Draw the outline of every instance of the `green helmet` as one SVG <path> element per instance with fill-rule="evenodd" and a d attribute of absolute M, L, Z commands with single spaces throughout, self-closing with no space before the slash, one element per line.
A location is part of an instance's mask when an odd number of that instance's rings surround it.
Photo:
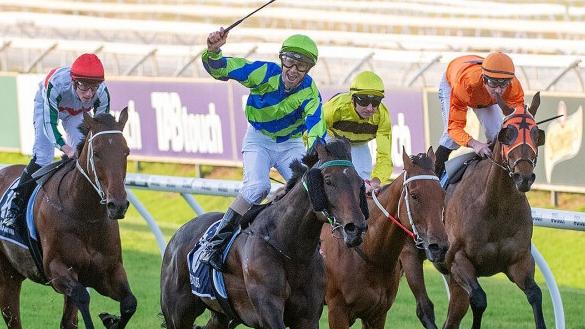
<path fill-rule="evenodd" d="M 378 75 L 371 71 L 364 71 L 355 76 L 351 83 L 350 88 L 350 93 L 352 96 L 356 94 L 360 94 L 371 95 L 377 96 L 384 97 L 384 84 L 382 80 Z"/>
<path fill-rule="evenodd" d="M 311 61 L 311 64 L 316 64 L 318 57 L 318 51 L 316 43 L 308 36 L 299 34 L 296 34 L 289 37 L 283 42 L 282 47 L 280 53 L 284 53 L 289 52 L 300 54 L 304 56 Z"/>

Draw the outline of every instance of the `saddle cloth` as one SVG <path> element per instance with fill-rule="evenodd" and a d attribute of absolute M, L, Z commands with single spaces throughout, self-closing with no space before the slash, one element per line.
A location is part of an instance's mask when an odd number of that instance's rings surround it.
<path fill-rule="evenodd" d="M 14 223 L 14 228 L 5 226 L 3 223 L 0 223 L 0 239 L 10 242 L 24 249 L 29 249 L 30 245 L 28 235 L 33 239 L 38 242 L 38 235 L 34 224 L 32 211 L 34 206 L 34 202 L 37 194 L 41 187 L 40 185 L 37 185 L 34 190 L 29 200 L 27 200 L 27 206 L 25 212 L 26 221 L 24 222 L 18 221 Z M 7 215 L 12 201 L 15 195 L 13 188 L 17 186 L 20 178 L 17 178 L 4 193 L 0 199 L 0 218 L 5 218 Z"/>
<path fill-rule="evenodd" d="M 204 249 L 206 243 L 213 235 L 219 226 L 220 220 L 218 220 L 209 227 L 192 250 L 188 253 L 187 259 L 192 293 L 197 296 L 215 299 L 217 298 L 216 293 L 218 293 L 222 299 L 227 299 L 227 294 L 222 273 L 217 271 L 207 264 L 201 263 L 199 260 Z M 241 228 L 239 226 L 225 248 L 222 255 L 222 260 L 225 261 L 230 250 L 236 238 L 241 232 Z"/>

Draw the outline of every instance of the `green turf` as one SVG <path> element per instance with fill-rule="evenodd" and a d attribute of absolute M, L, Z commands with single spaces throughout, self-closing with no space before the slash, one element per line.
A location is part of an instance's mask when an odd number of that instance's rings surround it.
<path fill-rule="evenodd" d="M 160 255 L 155 239 L 146 223 L 132 206 L 125 219 L 120 221 L 125 265 L 131 285 L 139 304 L 137 311 L 128 328 L 158 328 L 162 321 L 159 317 L 159 291 Z M 564 302 L 567 329 L 585 329 L 585 325 L 580 319 L 585 303 L 585 239 L 583 232 L 567 231 L 536 227 L 533 242 L 546 259 L 558 282 Z M 484 328 L 534 328 L 532 312 L 523 294 L 502 275 L 480 279 L 488 298 L 488 308 L 484 316 Z M 49 288 L 25 281 L 21 298 L 23 324 L 25 328 L 55 328 L 59 326 L 63 297 Z M 194 214 L 178 194 L 135 190 L 134 192 L 156 219 L 168 240 L 172 233 Z M 396 301 L 388 316 L 386 328 L 422 328 L 415 315 L 414 300 L 406 284 L 402 284 Z M 430 265 L 426 264 L 427 287 L 434 302 L 439 326 L 445 318 L 447 303 L 446 295 L 441 278 Z M 97 315 L 102 312 L 120 313 L 116 303 L 91 290 L 91 310 L 94 321 L 99 322 Z M 171 172 L 177 175 L 193 175 L 194 169 L 188 166 L 169 167 L 161 164 L 145 164 L 141 167 L 149 173 L 165 174 Z M 223 210 L 231 202 L 228 198 L 196 196 L 196 200 L 208 211 Z M 545 318 L 549 328 L 554 328 L 554 318 L 549 294 L 541 275 L 537 272 L 537 279 L 543 292 Z M 0 153 L 0 163 L 26 163 L 29 158 Z M 537 200 L 533 205 L 542 207 L 546 206 L 542 196 L 531 195 L 531 200 Z M 470 328 L 470 313 L 464 320 L 462 328 Z M 326 311 L 322 318 L 320 328 L 327 328 Z M 137 167 L 130 163 L 128 171 L 134 171 Z M 205 324 L 205 317 L 198 319 L 199 324 Z M 209 173 L 209 168 L 201 168 L 203 173 Z M 351 328 L 362 328 L 357 323 Z M 237 172 L 229 174 L 237 176 L 241 173 Z M 580 209 L 584 203 L 572 209 Z M 84 328 L 80 320 L 80 328 Z"/>

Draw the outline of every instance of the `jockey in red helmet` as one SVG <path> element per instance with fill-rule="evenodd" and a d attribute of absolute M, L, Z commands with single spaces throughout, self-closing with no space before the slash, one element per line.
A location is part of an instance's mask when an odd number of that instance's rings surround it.
<path fill-rule="evenodd" d="M 14 189 L 16 195 L 6 216 L 2 220 L 2 225 L 11 226 L 18 217 L 24 213 L 25 203 L 34 188 L 34 184 L 28 184 L 32 179 L 32 174 L 42 166 L 49 164 L 53 161 L 55 147 L 71 158 L 75 157 L 75 150 L 83 137 L 78 128 L 83 119 L 83 113 L 93 110 L 94 114 L 109 113 L 110 107 L 110 96 L 107 88 L 104 83 L 104 68 L 99 58 L 94 54 L 82 54 L 73 63 L 71 67 L 61 67 L 52 69 L 40 83 L 34 102 L 34 117 L 35 139 L 33 150 L 33 158 L 23 172 L 18 186 Z M 66 133 L 66 139 L 64 139 L 58 128 L 59 118 Z"/>

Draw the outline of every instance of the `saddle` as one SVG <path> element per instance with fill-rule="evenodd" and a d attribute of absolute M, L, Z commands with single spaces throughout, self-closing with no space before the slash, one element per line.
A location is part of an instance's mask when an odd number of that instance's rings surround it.
<path fill-rule="evenodd" d="M 442 188 L 446 190 L 448 186 L 456 183 L 460 181 L 463 175 L 470 164 L 477 161 L 481 160 L 480 156 L 473 152 L 469 152 L 458 156 L 452 159 L 448 160 L 445 164 L 445 172 L 440 179 L 440 183 Z"/>

